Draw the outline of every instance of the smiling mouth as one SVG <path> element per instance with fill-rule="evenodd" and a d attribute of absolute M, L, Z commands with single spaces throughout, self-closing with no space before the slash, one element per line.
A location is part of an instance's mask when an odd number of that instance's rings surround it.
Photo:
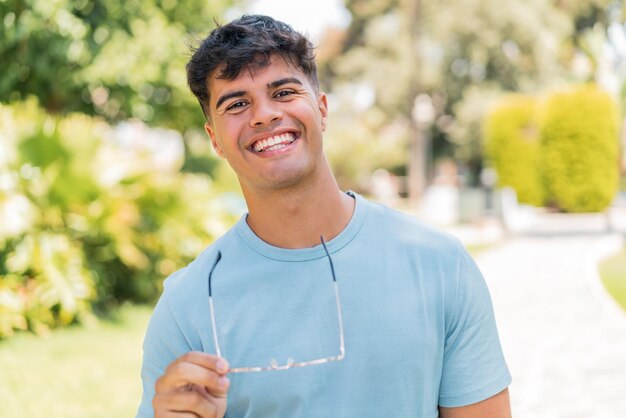
<path fill-rule="evenodd" d="M 259 153 L 271 151 L 279 150 L 286 147 L 294 142 L 297 138 L 295 133 L 290 132 L 275 136 L 265 139 L 259 140 L 252 144 L 250 148 L 255 152 Z"/>

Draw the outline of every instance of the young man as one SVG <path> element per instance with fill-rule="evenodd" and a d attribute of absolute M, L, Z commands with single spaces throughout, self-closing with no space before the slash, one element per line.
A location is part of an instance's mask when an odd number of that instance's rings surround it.
<path fill-rule="evenodd" d="M 340 192 L 322 148 L 328 113 L 327 96 L 319 90 L 312 44 L 289 26 L 265 16 L 245 16 L 214 30 L 195 53 L 187 67 L 189 84 L 207 118 L 205 129 L 217 154 L 226 159 L 237 175 L 250 212 L 187 267 L 168 278 L 145 337 L 142 373 L 144 392 L 138 417 L 362 417 L 440 417 L 502 418 L 511 417 L 507 391 L 511 379 L 501 351 L 488 290 L 479 271 L 459 242 L 387 207 L 369 202 L 353 192 Z"/>

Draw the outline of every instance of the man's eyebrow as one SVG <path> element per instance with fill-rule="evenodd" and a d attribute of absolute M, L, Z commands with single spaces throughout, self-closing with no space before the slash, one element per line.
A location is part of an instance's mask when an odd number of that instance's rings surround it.
<path fill-rule="evenodd" d="M 216 109 L 219 109 L 220 107 L 226 100 L 237 97 L 241 97 L 245 95 L 245 91 L 241 90 L 237 90 L 239 91 L 235 91 L 227 93 L 219 97 L 216 103 Z"/>
<path fill-rule="evenodd" d="M 267 84 L 268 89 L 274 89 L 279 87 L 283 85 L 293 83 L 293 84 L 304 85 L 301 81 L 294 77 L 287 77 L 268 83 Z M 227 100 L 232 98 L 241 97 L 247 93 L 243 90 L 238 90 L 231 92 L 227 93 L 219 97 L 216 103 L 216 109 L 219 109 L 222 104 Z"/>
<path fill-rule="evenodd" d="M 287 77 L 268 83 L 267 86 L 269 89 L 273 89 L 281 86 L 285 84 L 289 84 L 292 83 L 300 85 L 304 85 L 301 81 L 294 77 Z"/>

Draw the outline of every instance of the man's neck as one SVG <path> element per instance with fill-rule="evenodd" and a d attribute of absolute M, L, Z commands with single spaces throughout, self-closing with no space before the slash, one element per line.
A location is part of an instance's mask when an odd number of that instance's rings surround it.
<path fill-rule="evenodd" d="M 256 235 L 269 244 L 277 247 L 294 249 L 312 247 L 320 243 L 320 235 L 327 241 L 333 239 L 347 226 L 353 214 L 355 203 L 354 199 L 340 190 L 332 174 L 327 178 L 304 187 L 296 187 L 258 193 L 244 192 L 249 211 L 247 222 Z"/>

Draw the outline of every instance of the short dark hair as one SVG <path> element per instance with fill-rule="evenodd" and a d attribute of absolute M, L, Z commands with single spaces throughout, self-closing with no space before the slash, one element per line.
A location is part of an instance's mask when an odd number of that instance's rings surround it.
<path fill-rule="evenodd" d="M 314 46 L 305 36 L 294 30 L 291 26 L 267 16 L 259 15 L 244 15 L 225 25 L 218 25 L 200 45 L 194 52 L 186 67 L 187 71 L 187 81 L 190 89 L 198 100 L 205 116 L 209 119 L 209 102 L 208 79 L 216 70 L 220 71 L 216 78 L 234 80 L 245 70 L 269 66 L 271 54 L 278 54 L 304 73 L 312 83 L 314 88 L 319 89 L 315 59 Z"/>

